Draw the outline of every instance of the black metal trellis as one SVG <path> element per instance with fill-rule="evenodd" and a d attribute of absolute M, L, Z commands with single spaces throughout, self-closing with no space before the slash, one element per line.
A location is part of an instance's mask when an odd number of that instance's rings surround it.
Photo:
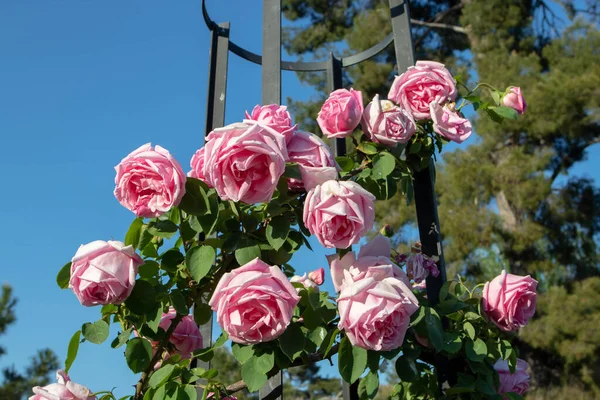
<path fill-rule="evenodd" d="M 206 128 L 205 134 L 224 125 L 225 115 L 227 72 L 229 51 L 246 60 L 262 66 L 262 104 L 281 104 L 281 71 L 327 71 L 327 87 L 332 91 L 343 87 L 342 76 L 343 68 L 357 64 L 376 55 L 393 43 L 399 74 L 415 63 L 411 32 L 410 15 L 408 0 L 389 0 L 391 18 L 392 32 L 379 43 L 362 52 L 348 57 L 338 58 L 330 53 L 328 60 L 320 62 L 293 62 L 281 60 L 281 0 L 263 0 L 263 33 L 262 56 L 242 48 L 229 40 L 229 23 L 216 24 L 210 17 L 204 0 L 202 4 L 203 19 L 211 32 L 211 38 Z M 439 301 L 440 288 L 446 280 L 446 274 L 434 188 L 433 167 L 415 173 L 413 183 L 419 233 L 422 246 L 422 252 L 426 255 L 439 257 L 437 264 L 440 271 L 439 277 L 428 277 L 426 281 L 428 298 L 432 306 Z M 269 379 L 259 392 L 260 399 L 273 400 L 282 399 L 283 380 L 281 372 Z M 440 388 L 447 380 L 447 360 L 442 357 L 436 357 L 435 363 Z M 352 385 L 344 384 L 343 396 L 345 400 L 358 399 L 358 382 Z M 331 142 L 335 156 L 346 155 L 346 140 L 338 138 Z M 205 340 L 204 347 L 210 345 L 212 321 L 200 327 Z"/>

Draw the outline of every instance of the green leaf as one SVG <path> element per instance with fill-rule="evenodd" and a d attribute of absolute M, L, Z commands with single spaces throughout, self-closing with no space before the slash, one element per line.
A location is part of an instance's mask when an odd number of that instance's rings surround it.
<path fill-rule="evenodd" d="M 274 357 L 272 353 L 266 353 L 259 356 L 253 356 L 245 363 L 242 366 L 241 372 L 242 378 L 247 384 L 250 392 L 258 391 L 267 381 L 267 373 L 274 367 Z"/>
<path fill-rule="evenodd" d="M 509 393 L 504 393 L 502 394 L 510 400 L 523 400 L 523 397 L 520 395 L 516 393 L 512 392 L 507 392 Z"/>
<path fill-rule="evenodd" d="M 248 245 L 250 246 L 238 248 L 235 252 L 235 257 L 240 266 L 244 265 L 249 262 L 256 258 L 260 258 L 261 254 L 260 247 L 257 245 Z"/>
<path fill-rule="evenodd" d="M 216 254 L 214 248 L 206 245 L 192 248 L 186 255 L 186 264 L 191 277 L 194 281 L 198 282 L 207 275 L 211 268 L 215 262 Z"/>
<path fill-rule="evenodd" d="M 213 314 L 211 307 L 207 304 L 203 303 L 195 303 L 193 311 L 194 320 L 197 325 L 203 325 L 209 322 Z"/>
<path fill-rule="evenodd" d="M 221 334 L 215 342 L 212 347 L 214 349 L 222 347 L 227 341 L 229 338 L 228 334 L 226 332 L 222 332 Z"/>
<path fill-rule="evenodd" d="M 136 282 L 131 294 L 124 303 L 132 312 L 142 316 L 145 312 L 150 310 L 154 307 L 156 294 L 154 287 L 149 282 L 139 279 Z"/>
<path fill-rule="evenodd" d="M 351 172 L 354 166 L 354 161 L 349 157 L 344 156 L 335 157 L 336 161 L 340 167 L 344 172 Z"/>
<path fill-rule="evenodd" d="M 470 322 L 464 322 L 463 327 L 463 328 L 469 337 L 470 339 L 474 340 L 475 338 L 475 330 L 473 326 Z"/>
<path fill-rule="evenodd" d="M 301 175 L 299 167 L 297 163 L 293 163 L 289 162 L 285 164 L 285 170 L 283 174 L 284 177 L 289 178 L 300 180 L 302 179 L 302 175 Z"/>
<path fill-rule="evenodd" d="M 279 216 L 271 219 L 269 223 L 266 228 L 266 237 L 268 242 L 275 250 L 279 250 L 286 240 L 288 236 L 290 229 L 290 224 L 289 217 L 283 216 Z"/>
<path fill-rule="evenodd" d="M 70 279 L 70 271 L 72 263 L 70 262 L 69 262 L 63 266 L 59 271 L 56 278 L 56 281 L 58 285 L 61 289 L 65 289 L 68 288 Z"/>
<path fill-rule="evenodd" d="M 163 315 L 161 303 L 155 303 L 152 308 L 145 312 L 147 326 L 155 333 L 158 331 L 158 327 L 162 318 L 162 313 Z"/>
<path fill-rule="evenodd" d="M 254 354 L 254 350 L 252 345 L 241 345 L 237 343 L 233 343 L 231 347 L 232 348 L 232 352 L 237 361 L 241 364 L 246 363 Z"/>
<path fill-rule="evenodd" d="M 147 368 L 152 356 L 152 347 L 149 341 L 140 337 L 139 337 L 128 340 L 125 352 L 125 358 L 130 369 L 135 373 L 143 372 Z"/>
<path fill-rule="evenodd" d="M 327 331 L 324 327 L 320 326 L 317 327 L 308 333 L 308 339 L 312 342 L 317 346 L 321 346 L 323 342 L 327 335 Z"/>
<path fill-rule="evenodd" d="M 174 308 L 178 314 L 185 315 L 189 315 L 189 309 L 187 305 L 186 301 L 183 295 L 180 290 L 174 289 L 169 295 L 171 303 Z"/>
<path fill-rule="evenodd" d="M 158 276 L 159 266 L 157 262 L 150 260 L 146 260 L 144 264 L 143 264 L 139 267 L 138 272 L 141 278 L 148 279 L 154 278 Z"/>
<path fill-rule="evenodd" d="M 173 236 L 177 232 L 178 228 L 176 224 L 169 220 L 161 220 L 159 221 L 151 222 L 148 227 L 148 232 L 154 236 L 164 238 L 169 238 Z"/>
<path fill-rule="evenodd" d="M 487 355 L 487 347 L 484 341 L 478 338 L 473 341 L 468 339 L 465 344 L 465 348 L 467 357 L 472 361 L 476 362 L 480 362 L 484 360 Z"/>
<path fill-rule="evenodd" d="M 207 237 L 211 235 L 214 229 L 217 224 L 219 215 L 219 201 L 216 194 L 214 194 L 208 197 L 209 207 L 209 211 L 204 214 L 204 215 L 196 217 L 198 223 L 201 227 L 202 231 L 205 235 Z M 191 221 L 195 220 L 192 217 Z"/>
<path fill-rule="evenodd" d="M 495 90 L 491 90 L 491 95 L 495 104 L 498 105 L 500 105 L 501 94 L 500 92 Z"/>
<path fill-rule="evenodd" d="M 100 344 L 104 342 L 108 338 L 109 332 L 109 325 L 103 320 L 99 320 L 93 323 L 87 323 L 83 324 L 82 329 L 82 333 L 85 339 L 92 343 L 96 344 Z"/>
<path fill-rule="evenodd" d="M 424 320 L 426 325 L 427 329 L 428 338 L 435 348 L 436 352 L 440 352 L 442 350 L 444 342 L 443 339 L 444 332 L 440 317 L 439 316 L 436 311 L 430 308 L 427 308 Z"/>
<path fill-rule="evenodd" d="M 455 354 L 456 353 L 461 349 L 462 345 L 462 341 L 460 337 L 457 333 L 451 333 L 445 332 L 445 342 L 443 348 L 443 350 L 451 354 Z"/>
<path fill-rule="evenodd" d="M 139 241 L 140 243 L 141 231 L 142 227 L 144 224 L 142 218 L 136 218 L 131 224 L 126 234 L 124 242 L 125 245 L 131 245 L 135 248 L 137 248 Z"/>
<path fill-rule="evenodd" d="M 505 119 L 516 120 L 519 116 L 517 111 L 509 107 L 504 106 L 501 106 L 497 107 L 489 107 L 490 111 L 491 110 Z"/>
<path fill-rule="evenodd" d="M 370 372 L 359 382 L 358 389 L 359 399 L 372 399 L 376 396 L 379 386 L 379 381 L 378 374 L 372 371 L 368 371 Z"/>
<path fill-rule="evenodd" d="M 175 369 L 175 365 L 171 364 L 166 364 L 159 369 L 154 372 L 150 377 L 149 382 L 150 387 L 155 388 L 164 385 L 171 375 Z"/>
<path fill-rule="evenodd" d="M 383 179 L 392 173 L 395 167 L 395 157 L 387 152 L 383 152 L 376 155 L 373 159 L 372 178 L 375 179 Z"/>
<path fill-rule="evenodd" d="M 197 392 L 196 388 L 192 385 L 188 384 L 185 385 L 180 387 L 179 396 L 178 400 L 189 400 L 197 400 Z M 184 395 L 188 397 L 182 398 L 181 394 L 186 394 Z M 183 389 L 183 392 L 180 390 Z"/>
<path fill-rule="evenodd" d="M 164 386 L 160 386 L 156 391 L 153 396 L 152 399 L 155 400 L 164 400 L 166 396 L 166 387 Z"/>
<path fill-rule="evenodd" d="M 181 253 L 179 249 L 173 248 L 167 251 L 161 255 L 161 266 L 164 270 L 173 272 L 176 271 L 178 265 L 182 263 L 185 259 L 185 256 Z"/>
<path fill-rule="evenodd" d="M 378 151 L 377 146 L 370 142 L 363 142 L 358 145 L 357 150 L 358 150 L 365 154 L 369 155 L 373 155 L 378 153 Z"/>
<path fill-rule="evenodd" d="M 282 335 L 278 339 L 281 349 L 286 356 L 292 361 L 293 361 L 300 356 L 304 348 L 305 336 L 302 330 L 298 324 L 292 322 L 287 328 Z"/>
<path fill-rule="evenodd" d="M 242 379 L 246 382 L 248 390 L 251 392 L 254 392 L 258 390 L 266 383 L 268 379 L 266 373 L 261 372 L 254 368 L 254 358 L 251 358 L 248 362 L 242 365 L 241 372 Z"/>
<path fill-rule="evenodd" d="M 401 381 L 412 382 L 420 376 L 419 369 L 418 371 L 417 365 L 414 359 L 413 359 L 403 355 L 397 358 L 395 365 L 396 372 Z"/>
<path fill-rule="evenodd" d="M 126 330 L 118 334 L 118 335 L 113 341 L 111 344 L 112 349 L 113 348 L 117 348 L 125 344 L 131 336 L 132 330 L 131 328 L 130 328 Z"/>
<path fill-rule="evenodd" d="M 338 356 L 338 361 L 339 371 L 343 379 L 347 382 L 352 384 L 362 375 L 367 365 L 367 350 L 359 347 L 352 346 L 348 338 L 344 337 L 340 344 Z"/>
<path fill-rule="evenodd" d="M 204 215 L 210 207 L 205 188 L 206 185 L 201 181 L 195 178 L 187 177 L 185 187 L 186 191 L 178 207 L 182 210 L 191 215 L 198 216 Z"/>
<path fill-rule="evenodd" d="M 77 331 L 71 338 L 69 342 L 68 347 L 67 356 L 65 362 L 65 372 L 69 373 L 68 372 L 73 363 L 76 358 L 78 351 L 79 346 L 81 337 L 81 331 Z"/>
<path fill-rule="evenodd" d="M 333 346 L 339 333 L 340 332 L 338 328 L 335 328 L 335 329 L 329 332 L 323 341 L 323 342 L 319 348 L 319 353 L 323 354 L 324 357 L 327 357 Z"/>

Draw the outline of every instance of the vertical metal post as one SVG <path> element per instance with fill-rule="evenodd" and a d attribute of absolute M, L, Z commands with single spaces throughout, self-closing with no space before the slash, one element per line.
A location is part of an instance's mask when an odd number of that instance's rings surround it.
<path fill-rule="evenodd" d="M 327 72 L 327 86 L 330 93 L 334 91 L 343 87 L 342 76 L 342 65 L 341 60 L 337 58 L 330 52 L 328 61 Z M 336 156 L 346 156 L 346 147 L 345 138 L 337 138 L 331 141 L 331 146 L 335 157 Z"/>
<path fill-rule="evenodd" d="M 262 104 L 281 104 L 281 0 L 263 0 L 263 34 L 262 67 Z"/>
<path fill-rule="evenodd" d="M 327 68 L 327 87 L 330 93 L 343 87 L 342 70 L 342 62 L 331 53 L 330 52 Z M 353 385 L 343 381 L 343 400 L 358 400 L 358 380 Z M 336 138 L 330 142 L 334 156 L 345 156 L 347 151 L 345 138 Z"/>
<path fill-rule="evenodd" d="M 229 34 L 230 24 L 228 22 L 220 24 L 211 31 L 211 44 L 209 58 L 209 68 L 208 89 L 206 119 L 205 136 L 209 134 L 213 129 L 223 126 L 225 121 L 226 90 L 229 48 Z M 212 336 L 213 318 L 211 317 L 209 321 L 199 327 L 203 340 L 203 349 L 212 346 Z M 194 359 L 195 366 L 207 369 L 210 369 L 210 363 L 196 359 Z M 198 387 L 198 396 L 202 397 L 202 389 Z"/>
<path fill-rule="evenodd" d="M 441 241 L 440 227 L 437 209 L 437 202 L 435 197 L 433 173 L 435 168 L 432 160 L 430 160 L 429 167 L 414 174 L 414 201 L 416 206 L 417 220 L 423 255 L 436 256 L 440 259 L 437 263 L 440 273 L 438 277 L 429 276 L 426 280 L 426 285 L 428 300 L 432 306 L 439 302 L 439 294 L 441 287 L 446 280 L 446 272 Z M 398 69 L 400 74 L 415 63 L 410 21 L 410 13 L 408 0 L 389 0 L 394 38 L 394 44 Z M 439 388 L 448 380 L 448 360 L 441 356 L 436 356 L 435 363 Z"/>
<path fill-rule="evenodd" d="M 263 0 L 263 36 L 262 59 L 262 104 L 281 104 L 281 0 Z M 283 373 L 280 371 L 275 375 L 267 380 L 266 384 L 259 390 L 259 398 L 262 400 L 283 400 Z"/>
<path fill-rule="evenodd" d="M 205 136 L 215 128 L 224 126 L 225 116 L 225 108 L 228 60 L 229 50 L 229 38 L 230 24 L 227 22 L 218 25 L 218 27 L 211 31 L 211 42 L 209 67 L 208 91 Z"/>

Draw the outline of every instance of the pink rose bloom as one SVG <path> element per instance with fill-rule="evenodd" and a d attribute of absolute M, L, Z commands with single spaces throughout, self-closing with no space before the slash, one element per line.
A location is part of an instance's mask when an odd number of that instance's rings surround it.
<path fill-rule="evenodd" d="M 292 120 L 290 114 L 287 110 L 287 107 L 274 104 L 269 105 L 256 105 L 250 114 L 246 110 L 246 118 L 247 120 L 259 122 L 267 126 L 282 134 L 289 140 L 297 128 L 296 124 L 292 126 Z"/>
<path fill-rule="evenodd" d="M 498 393 L 501 394 L 513 392 L 522 395 L 527 391 L 530 385 L 530 377 L 526 370 L 530 367 L 523 359 L 517 359 L 517 365 L 514 373 L 511 374 L 507 361 L 500 359 L 495 363 L 494 368 L 499 376 L 499 384 Z"/>
<path fill-rule="evenodd" d="M 319 126 L 325 135 L 330 138 L 341 138 L 350 135 L 360 122 L 363 110 L 362 92 L 353 90 L 339 89 L 332 92 L 323 105 L 317 117 L 317 121 Z"/>
<path fill-rule="evenodd" d="M 472 129 L 470 121 L 462 116 L 460 113 L 455 110 L 454 103 L 445 104 L 443 107 L 434 101 L 431 105 L 431 118 L 433 122 L 433 127 L 435 132 L 449 140 L 453 141 L 457 143 L 461 143 L 467 139 L 472 133 Z"/>
<path fill-rule="evenodd" d="M 111 304 L 120 304 L 130 295 L 135 283 L 135 279 L 139 266 L 144 263 L 143 259 L 136 253 L 131 245 L 127 246 L 118 241 L 104 241 L 98 240 L 87 244 L 81 245 L 72 259 L 69 287 L 75 294 L 82 305 L 87 306 Z"/>
<path fill-rule="evenodd" d="M 511 274 L 507 274 L 505 270 L 502 273 L 491 281 L 486 283 L 483 290 L 482 299 L 482 305 L 484 310 L 488 316 L 501 330 L 508 331 L 515 331 L 526 325 L 535 312 L 536 302 L 536 290 L 538 282 L 529 276 L 519 276 Z"/>
<path fill-rule="evenodd" d="M 419 120 L 430 118 L 430 103 L 435 102 L 442 104 L 448 101 L 455 101 L 457 94 L 454 79 L 450 73 L 443 64 L 431 61 L 418 61 L 414 67 L 409 67 L 406 72 L 396 77 L 388 95 L 389 99 L 399 104 L 411 113 L 414 119 Z"/>
<path fill-rule="evenodd" d="M 306 289 L 311 288 L 316 289 L 314 290 L 319 291 L 319 288 L 317 284 L 308 277 L 306 273 L 301 276 L 297 275 L 293 276 L 290 280 L 291 283 L 301 283 Z M 302 289 L 296 288 L 298 292 Z"/>
<path fill-rule="evenodd" d="M 36 386 L 32 388 L 34 395 L 28 398 L 30 400 L 95 400 L 97 396 L 92 396 L 92 392 L 87 388 L 70 380 L 70 379 L 64 370 L 58 370 L 56 376 L 58 383 L 50 384 L 44 387 Z"/>
<path fill-rule="evenodd" d="M 340 292 L 346 286 L 363 279 L 370 267 L 384 266 L 390 269 L 393 277 L 398 279 L 403 282 L 406 286 L 410 287 L 410 283 L 404 271 L 390 259 L 391 246 L 389 239 L 379 234 L 368 243 L 361 247 L 357 258 L 352 251 L 347 253 L 340 259 L 337 254 L 327 256 L 329 263 L 333 284 L 336 292 Z"/>
<path fill-rule="evenodd" d="M 436 277 L 439 275 L 439 270 L 437 267 L 435 260 L 421 253 L 421 243 L 417 243 L 411 247 L 411 252 L 407 254 L 402 254 L 397 257 L 397 261 L 406 264 L 406 270 L 408 277 L 418 284 L 422 282 L 430 275 Z"/>
<path fill-rule="evenodd" d="M 181 355 L 184 358 L 189 358 L 192 352 L 203 347 L 203 339 L 198 326 L 196 324 L 192 316 L 186 314 L 176 327 L 168 341 L 175 347 L 176 353 Z M 173 307 L 171 307 L 168 313 L 164 313 L 159 324 L 159 327 L 166 331 L 171 325 L 172 320 L 176 317 L 177 313 Z M 154 343 L 153 344 L 158 345 L 158 343 Z"/>
<path fill-rule="evenodd" d="M 418 301 L 409 287 L 402 280 L 395 278 L 392 265 L 369 267 L 363 278 L 350 284 L 344 284 L 337 301 L 340 318 L 338 329 L 344 330 L 352 345 L 375 351 L 386 351 L 393 350 L 401 346 L 410 323 L 410 317 L 419 307 Z"/>
<path fill-rule="evenodd" d="M 205 144 L 205 161 L 204 174 L 209 184 L 215 188 L 220 198 L 224 200 L 240 201 L 251 204 L 270 201 L 280 177 L 284 174 L 286 160 L 288 155 L 284 136 L 273 129 L 259 123 L 249 124 L 237 123 L 222 128 L 216 129 L 210 133 Z"/>
<path fill-rule="evenodd" d="M 229 334 L 229 338 L 235 343 L 250 344 L 270 341 L 280 336 L 290 323 L 295 308 L 300 299 L 295 289 L 280 269 L 275 266 L 270 266 L 257 258 L 248 263 L 223 275 L 219 282 L 209 303 L 212 308 L 217 314 L 217 320 L 222 329 Z"/>
<path fill-rule="evenodd" d="M 167 150 L 157 145 L 154 150 L 149 142 L 126 156 L 115 168 L 116 172 L 114 195 L 122 205 L 133 212 L 138 216 L 151 218 L 159 216 L 179 204 L 185 192 L 185 185 L 186 177 L 180 165 Z"/>
<path fill-rule="evenodd" d="M 372 141 L 383 144 L 387 146 L 395 147 L 398 143 L 405 143 L 413 136 L 416 130 L 416 125 L 411 115 L 406 110 L 394 105 L 391 101 L 385 100 L 379 100 L 379 95 L 375 95 L 372 101 L 364 108 L 362 123 L 363 129 L 367 135 Z"/>
<path fill-rule="evenodd" d="M 351 181 L 341 181 L 330 180 L 316 186 L 309 191 L 304 203 L 303 220 L 305 225 L 311 234 L 315 235 L 323 246 L 329 248 L 346 248 L 353 244 L 358 243 L 362 236 L 372 228 L 374 221 L 374 203 L 375 197 L 356 183 Z"/>
<path fill-rule="evenodd" d="M 287 144 L 287 148 L 289 157 L 288 161 L 297 163 L 301 166 L 312 167 L 338 167 L 329 147 L 317 136 L 308 132 L 296 131 L 291 137 Z M 288 179 L 290 190 L 306 190 L 302 181 L 292 178 Z"/>
<path fill-rule="evenodd" d="M 527 105 L 523 96 L 522 95 L 520 87 L 511 86 L 507 90 L 506 94 L 503 96 L 502 101 L 504 105 L 513 109 L 520 115 L 524 114 L 526 110 Z"/>
<path fill-rule="evenodd" d="M 198 179 L 208 184 L 207 180 L 204 174 L 204 155 L 205 149 L 203 147 L 196 151 L 196 152 L 192 157 L 190 164 L 191 169 L 187 176 Z"/>
<path fill-rule="evenodd" d="M 308 273 L 308 278 L 310 279 L 318 285 L 322 285 L 324 281 L 324 271 L 323 267 Z"/>

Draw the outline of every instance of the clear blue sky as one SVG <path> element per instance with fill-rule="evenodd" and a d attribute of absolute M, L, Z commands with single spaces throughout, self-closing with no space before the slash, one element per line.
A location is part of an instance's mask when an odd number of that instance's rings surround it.
<path fill-rule="evenodd" d="M 4 227 L 0 231 L 1 260 L 0 281 L 11 284 L 18 299 L 17 321 L 0 340 L 9 353 L 0 358 L 0 368 L 12 365 L 21 370 L 38 348 L 51 347 L 64 361 L 68 339 L 85 322 L 98 320 L 99 309 L 81 307 L 73 294 L 56 286 L 55 277 L 60 267 L 70 259 L 80 244 L 99 239 L 122 239 L 133 216 L 113 198 L 114 166 L 130 151 L 147 142 L 161 145 L 170 150 L 186 169 L 191 156 L 203 143 L 206 102 L 209 33 L 202 20 L 199 1 L 41 1 L 0 1 L 0 137 L 2 141 L 0 215 Z M 117 395 L 129 394 L 135 379 L 123 360 L 122 349 L 111 350 L 108 341 L 103 345 L 83 344 L 71 371 L 72 378 L 96 391 L 114 388 Z M 216 22 L 228 20 L 232 25 L 231 37 L 240 45 L 260 54 L 262 9 L 259 1 L 229 0 L 225 2 L 214 0 L 207 2 Z M 231 55 L 228 86 L 227 123 L 240 120 L 245 110 L 260 102 L 260 68 Z M 315 253 L 304 251 L 293 259 L 300 272 L 326 266 L 325 251 L 314 245 Z M 313 92 L 299 84 L 294 74 L 284 73 L 283 98 L 307 99 Z M 593 167 L 591 163 L 583 163 L 575 169 L 579 175 Z M 598 160 L 597 148 L 589 158 Z M 112 326 L 111 337 L 117 334 L 117 326 Z M 593 162 L 594 171 L 598 171 L 598 161 Z"/>

